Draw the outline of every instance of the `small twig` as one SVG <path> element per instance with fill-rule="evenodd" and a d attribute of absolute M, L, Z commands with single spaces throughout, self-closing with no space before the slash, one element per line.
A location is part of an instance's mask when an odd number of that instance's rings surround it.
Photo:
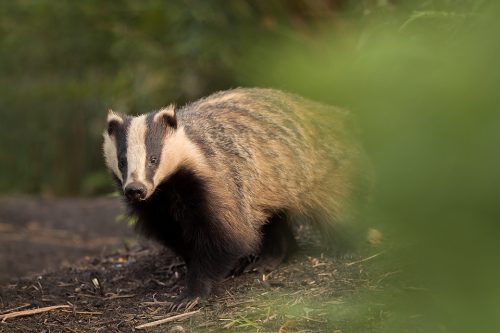
<path fill-rule="evenodd" d="M 173 303 L 169 301 L 155 301 L 153 302 L 141 302 L 142 305 L 152 306 L 159 305 L 169 305 Z"/>
<path fill-rule="evenodd" d="M 99 292 L 99 293 L 103 298 L 105 295 L 104 290 L 102 286 L 102 285 L 98 279 L 99 278 L 93 278 L 92 280 L 92 284 L 93 284 L 95 289 Z"/>
<path fill-rule="evenodd" d="M 26 316 L 42 313 L 51 311 L 62 308 L 70 308 L 70 306 L 68 305 L 58 305 L 54 306 L 51 306 L 34 309 L 19 311 L 9 313 L 2 315 L 0 315 L 0 319 L 4 322 L 8 319 L 17 317 Z"/>
<path fill-rule="evenodd" d="M 62 312 L 78 314 L 91 315 L 101 315 L 104 313 L 102 312 L 97 312 L 81 311 L 76 311 L 62 310 Z"/>
<path fill-rule="evenodd" d="M 200 300 L 200 298 L 198 297 L 196 298 L 187 306 L 186 311 L 190 311 L 191 310 L 198 304 L 199 304 Z"/>
<path fill-rule="evenodd" d="M 377 284 L 379 284 L 385 279 L 390 276 L 392 276 L 392 275 L 401 273 L 401 270 L 396 270 L 398 271 L 388 272 L 382 275 L 380 279 L 377 280 Z"/>
<path fill-rule="evenodd" d="M 228 329 L 233 327 L 238 321 L 239 320 L 232 320 L 230 321 L 226 324 L 223 326 L 223 328 Z"/>
<path fill-rule="evenodd" d="M 346 266 L 352 266 L 352 265 L 367 261 L 379 256 L 380 255 L 384 252 L 380 252 L 378 253 L 377 253 L 369 257 L 356 261 L 348 263 L 346 263 Z"/>
<path fill-rule="evenodd" d="M 327 321 L 324 321 L 316 319 L 315 319 L 305 316 L 300 317 L 306 320 L 315 322 L 320 323 L 327 323 Z"/>
<path fill-rule="evenodd" d="M 199 312 L 200 310 L 201 309 L 189 312 L 176 315 L 162 319 L 144 324 L 135 327 L 135 329 L 142 329 L 156 326 L 169 322 L 177 320 L 186 318 L 195 314 Z"/>
<path fill-rule="evenodd" d="M 111 296 L 109 296 L 104 298 L 106 300 L 110 300 L 122 298 L 131 298 L 137 296 L 134 294 L 121 295 L 113 294 L 107 294 Z"/>
<path fill-rule="evenodd" d="M 19 309 L 25 308 L 31 305 L 30 303 L 25 303 L 27 304 L 24 304 L 20 306 L 13 308 L 5 310 L 1 313 L 0 314 L 1 315 L 9 313 L 16 310 L 21 310 Z"/>

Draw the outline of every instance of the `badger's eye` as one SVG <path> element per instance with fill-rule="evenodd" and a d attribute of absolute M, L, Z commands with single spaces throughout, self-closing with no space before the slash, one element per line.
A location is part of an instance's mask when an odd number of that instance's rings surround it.
<path fill-rule="evenodd" d="M 120 158 L 118 162 L 118 165 L 120 169 L 123 169 L 125 167 L 126 163 L 126 159 L 122 158 Z"/>
<path fill-rule="evenodd" d="M 156 165 L 158 161 L 157 157 L 155 156 L 150 156 L 149 159 L 149 165 L 152 166 Z"/>

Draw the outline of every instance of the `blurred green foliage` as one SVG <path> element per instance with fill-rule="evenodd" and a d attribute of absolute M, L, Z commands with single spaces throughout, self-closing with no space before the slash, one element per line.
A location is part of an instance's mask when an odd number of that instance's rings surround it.
<path fill-rule="evenodd" d="M 404 11 L 372 16 L 369 20 L 353 20 L 348 28 L 340 34 L 328 26 L 315 39 L 283 44 L 272 49 L 255 51 L 254 58 L 267 52 L 267 67 L 254 67 L 252 83 L 277 87 L 346 107 L 354 112 L 360 124 L 362 137 L 375 169 L 376 183 L 372 206 L 363 214 L 369 227 L 375 225 L 386 235 L 381 257 L 373 261 L 374 274 L 380 274 L 381 284 L 376 284 L 354 303 L 360 305 L 360 313 L 381 313 L 380 318 L 370 320 L 363 315 L 357 318 L 363 328 L 374 327 L 373 320 L 380 331 L 397 332 L 407 331 L 430 332 L 500 332 L 500 268 L 499 264 L 500 202 L 500 60 L 500 5 L 483 1 L 450 7 L 446 10 Z M 332 319 L 340 315 L 332 311 Z M 352 312 L 344 315 L 352 320 Z"/>

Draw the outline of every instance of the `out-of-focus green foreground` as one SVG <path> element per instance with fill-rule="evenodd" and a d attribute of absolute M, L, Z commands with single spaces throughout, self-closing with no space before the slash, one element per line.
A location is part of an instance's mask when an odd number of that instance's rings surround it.
<path fill-rule="evenodd" d="M 379 273 L 383 283 L 367 289 L 365 296 L 356 295 L 352 300 L 352 312 L 345 306 L 332 309 L 331 318 L 351 320 L 353 328 L 394 332 L 409 331 L 436 332 L 500 332 L 500 37 L 499 5 L 488 6 L 484 5 L 474 10 L 460 8 L 446 12 L 417 12 L 410 16 L 384 15 L 362 27 L 354 25 L 341 37 L 331 34 L 329 28 L 313 42 L 288 44 L 269 53 L 271 63 L 263 71 L 256 70 L 253 78 L 258 85 L 277 86 L 350 109 L 360 123 L 360 133 L 375 170 L 376 185 L 371 205 L 364 215 L 363 223 L 380 229 L 384 236 L 379 257 L 373 259 L 371 265 L 375 275 Z"/>

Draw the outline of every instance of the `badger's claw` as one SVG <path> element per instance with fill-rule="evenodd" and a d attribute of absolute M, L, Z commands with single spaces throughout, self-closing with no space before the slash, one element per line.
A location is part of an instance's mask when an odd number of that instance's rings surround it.
<path fill-rule="evenodd" d="M 171 312 L 175 312 L 181 310 L 189 311 L 194 308 L 194 307 L 200 303 L 200 297 L 194 297 L 187 294 L 181 293 L 170 305 L 168 310 Z"/>

